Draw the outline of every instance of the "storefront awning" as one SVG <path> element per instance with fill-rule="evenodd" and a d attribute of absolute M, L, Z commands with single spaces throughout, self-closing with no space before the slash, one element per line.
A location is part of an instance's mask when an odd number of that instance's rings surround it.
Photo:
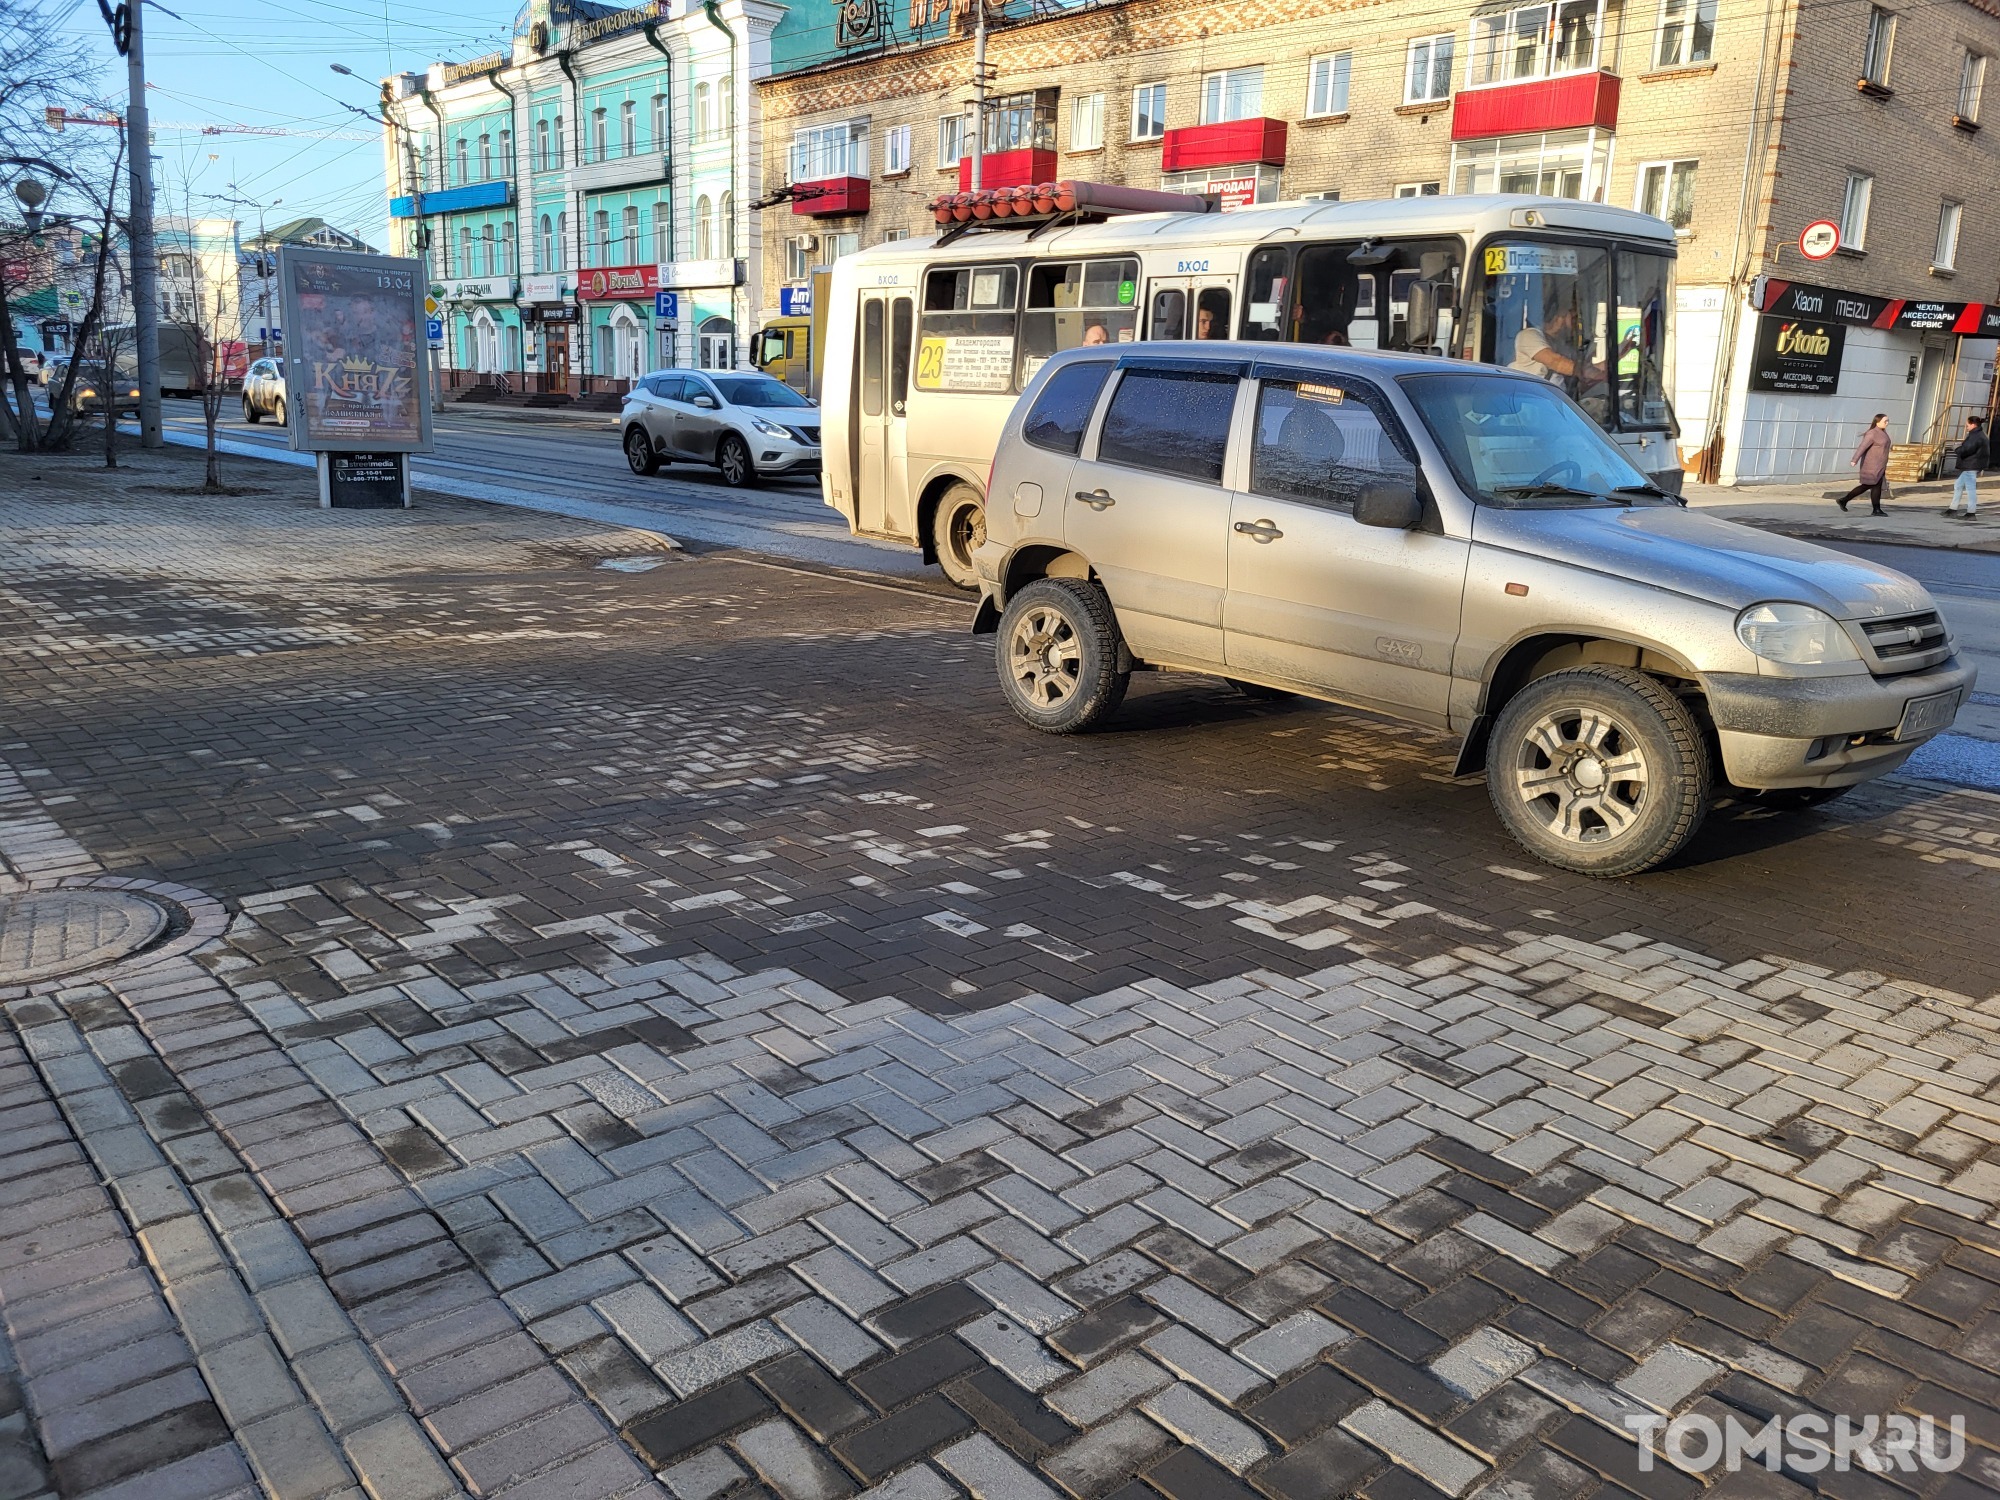
<path fill-rule="evenodd" d="M 1785 317 L 1813 318 L 1886 330 L 1950 332 L 1969 336 L 2000 337 L 2000 304 L 1881 297 L 1766 276 L 1753 285 L 1753 302 L 1758 311 Z"/>

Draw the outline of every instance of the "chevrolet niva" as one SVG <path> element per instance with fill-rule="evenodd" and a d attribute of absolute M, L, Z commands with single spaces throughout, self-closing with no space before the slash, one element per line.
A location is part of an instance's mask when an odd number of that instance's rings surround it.
<path fill-rule="evenodd" d="M 1031 726 L 1057 735 L 1086 729 L 1116 708 L 1135 669 L 1213 673 L 1257 695 L 1299 694 L 1396 716 L 1460 735 L 1456 774 L 1485 772 L 1494 808 L 1515 839 L 1542 861 L 1595 876 L 1630 875 L 1669 859 L 1693 836 L 1722 786 L 1786 806 L 1809 806 L 1894 769 L 1951 722 L 1975 681 L 1927 591 L 1899 573 L 1826 549 L 1698 515 L 1649 483 L 1561 389 L 1535 376 L 1418 356 L 1242 344 L 1157 344 L 1119 355 L 1083 348 L 1049 360 L 1025 389 L 1001 435 L 988 491 L 986 540 L 974 556 L 982 598 L 974 630 L 997 633 L 997 670 L 1008 705 Z M 1601 371 L 1596 400 L 1611 411 L 1626 395 L 1618 370 Z"/>

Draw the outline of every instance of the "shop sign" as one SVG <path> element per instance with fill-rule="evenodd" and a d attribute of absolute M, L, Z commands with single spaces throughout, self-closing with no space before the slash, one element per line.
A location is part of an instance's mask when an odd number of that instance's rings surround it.
<path fill-rule="evenodd" d="M 1818 319 L 1879 329 L 1921 332 L 1948 332 L 1973 336 L 2000 336 L 2000 305 L 1921 299 L 1886 298 L 1764 277 L 1753 288 L 1753 302 L 1759 311 L 1780 317 Z"/>
<path fill-rule="evenodd" d="M 1759 320 L 1749 390 L 1758 391 L 1824 395 L 1837 394 L 1846 327 L 1838 322 L 1764 314 Z"/>
<path fill-rule="evenodd" d="M 450 279 L 432 284 L 432 297 L 441 302 L 457 303 L 512 301 L 514 294 L 514 283 L 511 277 L 487 277 Z"/>
<path fill-rule="evenodd" d="M 570 290 L 570 277 L 565 273 L 528 275 L 520 279 L 520 296 L 522 301 L 528 303 L 545 303 L 566 301 Z"/>
<path fill-rule="evenodd" d="M 1894 327 L 1916 331 L 1944 331 L 1953 329 L 1966 310 L 1968 304 L 1956 302 L 1919 301 L 1905 301 L 1900 306 L 1895 317 Z"/>
<path fill-rule="evenodd" d="M 559 305 L 532 305 L 525 309 L 525 316 L 529 321 L 534 322 L 557 324 L 562 323 L 574 323 L 579 321 L 579 309 L 573 302 Z"/>
<path fill-rule="evenodd" d="M 597 268 L 577 272 L 576 296 L 583 301 L 619 300 L 651 300 L 660 288 L 660 267 L 656 263 L 620 267 Z"/>
<path fill-rule="evenodd" d="M 570 22 L 567 37 L 570 46 L 580 46 L 660 19 L 662 12 L 658 0 L 595 18 Z"/>
<path fill-rule="evenodd" d="M 1825 319 L 1848 324 L 1874 325 L 1891 307 L 1891 300 L 1773 278 L 1764 278 L 1758 310 L 1780 317 Z"/>
<path fill-rule="evenodd" d="M 802 316 L 810 314 L 812 310 L 812 291 L 810 286 L 785 286 L 780 289 L 780 316 Z"/>
<path fill-rule="evenodd" d="M 507 53 L 496 52 L 467 62 L 437 65 L 441 76 L 441 85 L 448 87 L 463 81 L 505 69 L 511 64 L 511 58 Z"/>
<path fill-rule="evenodd" d="M 666 263 L 658 267 L 661 285 L 676 290 L 722 288 L 738 286 L 744 282 L 744 262 L 737 259 L 719 258 L 702 260 L 688 260 Z"/>
<path fill-rule="evenodd" d="M 1258 178 L 1253 175 L 1209 181 L 1208 192 L 1218 198 L 1221 212 L 1231 212 L 1257 203 Z"/>

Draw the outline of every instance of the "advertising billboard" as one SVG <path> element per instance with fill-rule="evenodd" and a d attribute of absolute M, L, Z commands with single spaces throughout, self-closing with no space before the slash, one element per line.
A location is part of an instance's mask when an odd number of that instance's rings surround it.
<path fill-rule="evenodd" d="M 1766 313 L 1759 318 L 1748 389 L 1755 391 L 1832 395 L 1837 394 L 1844 347 L 1845 326 L 1837 321 L 1816 321 L 1782 317 Z"/>
<path fill-rule="evenodd" d="M 428 283 L 421 261 L 287 245 L 278 253 L 283 323 L 288 335 L 285 364 L 290 441 L 295 451 L 404 453 L 431 451 L 432 441 L 423 301 Z"/>

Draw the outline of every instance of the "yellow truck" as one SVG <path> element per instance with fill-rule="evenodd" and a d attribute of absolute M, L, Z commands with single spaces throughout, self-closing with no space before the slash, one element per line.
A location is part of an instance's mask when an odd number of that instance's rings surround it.
<path fill-rule="evenodd" d="M 816 401 L 820 391 L 826 311 L 825 293 L 830 283 L 831 267 L 815 268 L 808 289 L 788 289 L 785 298 L 786 313 L 764 324 L 752 346 L 751 359 L 755 367 Z"/>

